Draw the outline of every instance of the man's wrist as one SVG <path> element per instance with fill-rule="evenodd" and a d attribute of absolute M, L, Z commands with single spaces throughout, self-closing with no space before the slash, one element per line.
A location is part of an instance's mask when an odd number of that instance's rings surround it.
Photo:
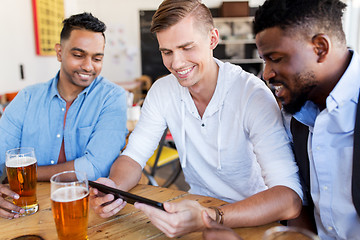
<path fill-rule="evenodd" d="M 224 219 L 224 213 L 221 208 L 217 207 L 209 207 L 209 208 L 214 210 L 215 212 L 215 218 L 212 219 L 217 222 L 219 224 L 223 225 Z"/>

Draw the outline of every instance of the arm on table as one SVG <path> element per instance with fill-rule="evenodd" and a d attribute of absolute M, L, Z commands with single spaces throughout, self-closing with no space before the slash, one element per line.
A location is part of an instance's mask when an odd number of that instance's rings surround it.
<path fill-rule="evenodd" d="M 135 186 L 139 181 L 141 177 L 142 169 L 140 165 L 135 161 L 131 158 L 125 155 L 121 155 L 123 156 L 119 156 L 112 166 L 110 172 L 109 179 L 105 178 L 101 178 L 97 180 L 97 182 L 122 190 L 127 191 Z M 120 198 L 114 201 L 114 196 L 111 194 L 104 195 L 99 193 L 98 189 L 92 189 L 90 199 L 91 206 L 97 214 L 104 218 L 106 218 L 114 215 L 118 212 L 124 207 L 126 203 Z"/>
<path fill-rule="evenodd" d="M 37 180 L 40 181 L 49 181 L 51 177 L 52 176 L 57 173 L 65 171 L 68 171 L 75 170 L 74 165 L 74 161 L 67 161 L 67 162 L 59 164 L 54 165 L 42 166 L 38 166 L 37 169 Z"/>
<path fill-rule="evenodd" d="M 220 208 L 224 211 L 224 225 L 231 227 L 245 227 L 261 225 L 277 221 L 296 218 L 300 213 L 302 205 L 302 201 L 296 192 L 289 188 L 284 186 L 275 186 L 236 203 L 226 205 Z"/>
<path fill-rule="evenodd" d="M 221 209 L 224 213 L 224 225 L 228 227 L 242 227 L 257 226 L 281 220 L 294 218 L 299 215 L 301 208 L 301 199 L 294 191 L 287 187 L 281 186 L 276 186 L 254 195 L 242 201 L 222 206 Z M 174 237 L 183 235 L 190 232 L 205 230 L 205 226 L 201 215 L 204 210 L 211 218 L 215 220 L 215 210 L 201 206 L 197 201 L 185 200 L 177 203 L 165 202 L 164 207 L 166 211 L 159 210 L 144 204 L 136 203 L 135 207 L 143 211 L 155 226 L 165 233 L 169 237 Z"/>
<path fill-rule="evenodd" d="M 218 239 L 220 240 L 224 239 L 229 240 L 241 240 L 243 239 L 230 228 L 217 223 L 212 219 L 209 216 L 206 211 L 202 211 L 202 219 L 204 224 L 206 228 L 203 232 L 203 239 L 208 240 L 214 240 Z"/>
<path fill-rule="evenodd" d="M 313 207 L 307 206 L 303 206 L 300 214 L 297 218 L 289 220 L 288 222 L 288 226 L 293 226 L 303 228 L 308 230 L 317 234 L 317 230 L 315 221 Z"/>
<path fill-rule="evenodd" d="M 122 190 L 127 191 L 134 187 L 139 181 L 141 177 L 142 172 L 142 168 L 141 167 L 136 161 L 129 157 L 125 155 L 121 155 L 117 159 L 112 166 L 110 171 L 109 178 L 114 181 L 117 187 L 117 188 Z"/>

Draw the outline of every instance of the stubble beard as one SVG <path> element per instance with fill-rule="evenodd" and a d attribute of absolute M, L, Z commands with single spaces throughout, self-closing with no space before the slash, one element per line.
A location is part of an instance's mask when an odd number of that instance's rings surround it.
<path fill-rule="evenodd" d="M 283 108 L 285 112 L 293 115 L 294 114 L 300 111 L 301 109 L 304 105 L 309 99 L 309 94 L 312 90 L 312 89 L 316 87 L 316 81 L 315 74 L 312 72 L 308 72 L 303 74 L 297 73 L 294 78 L 295 84 L 301 88 L 297 91 L 290 92 L 290 102 L 287 104 L 283 104 Z M 281 97 L 280 100 L 282 100 Z"/>

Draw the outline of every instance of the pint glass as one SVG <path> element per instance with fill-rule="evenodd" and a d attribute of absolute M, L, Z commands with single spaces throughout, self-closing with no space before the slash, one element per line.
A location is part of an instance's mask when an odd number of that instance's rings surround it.
<path fill-rule="evenodd" d="M 18 199 L 12 199 L 14 204 L 23 208 L 25 212 L 22 216 L 26 215 L 30 215 L 38 211 L 38 207 L 39 208 L 36 194 L 37 174 L 37 161 L 35 156 L 34 149 L 29 147 L 21 147 L 6 151 L 6 168 L 10 189 L 18 194 L 21 197 Z"/>
<path fill-rule="evenodd" d="M 87 234 L 88 215 L 89 195 L 88 181 L 85 173 L 74 171 L 67 171 L 53 175 L 50 180 L 51 184 L 51 195 L 52 209 L 58 235 L 59 240 L 81 240 L 88 239 Z"/>

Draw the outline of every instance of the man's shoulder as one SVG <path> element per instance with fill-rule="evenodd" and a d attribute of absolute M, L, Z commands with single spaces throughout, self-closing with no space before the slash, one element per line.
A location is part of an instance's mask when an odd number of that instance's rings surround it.
<path fill-rule="evenodd" d="M 163 76 L 157 79 L 154 83 L 154 84 L 159 85 L 159 84 L 162 85 L 173 85 L 178 82 L 177 81 L 176 77 L 172 74 L 168 74 L 168 75 Z"/>
<path fill-rule="evenodd" d="M 24 91 L 28 94 L 35 94 L 39 92 L 43 92 L 42 93 L 46 92 L 49 88 L 52 82 L 52 80 L 50 80 L 50 81 L 38 83 L 30 85 L 24 88 L 23 91 Z"/>
<path fill-rule="evenodd" d="M 121 94 L 125 93 L 125 89 L 113 82 L 112 82 L 104 77 L 100 76 L 98 76 L 98 78 L 94 81 L 96 81 L 92 90 L 102 91 L 111 93 L 116 94 Z"/>
<path fill-rule="evenodd" d="M 267 87 L 264 81 L 252 73 L 246 71 L 239 66 L 237 65 L 226 62 L 221 67 L 220 71 L 221 77 L 225 79 L 226 85 L 231 85 L 227 87 L 229 87 L 235 90 L 239 88 L 244 90 L 247 88 L 256 89 L 258 88 L 262 89 L 267 88 Z"/>
<path fill-rule="evenodd" d="M 167 76 L 157 79 L 152 85 L 146 96 L 145 102 L 146 102 L 160 106 L 165 109 L 167 105 L 168 106 L 174 103 L 174 101 L 178 101 L 181 98 L 183 87 L 179 84 L 175 76 L 171 74 L 167 75 Z"/>
<path fill-rule="evenodd" d="M 181 87 L 176 78 L 173 74 L 169 74 L 156 80 L 152 85 L 151 88 L 152 91 L 162 91 L 163 93 L 170 92 L 173 94 L 173 91 L 176 89 L 182 88 Z M 165 89 L 166 91 L 163 90 Z"/>

